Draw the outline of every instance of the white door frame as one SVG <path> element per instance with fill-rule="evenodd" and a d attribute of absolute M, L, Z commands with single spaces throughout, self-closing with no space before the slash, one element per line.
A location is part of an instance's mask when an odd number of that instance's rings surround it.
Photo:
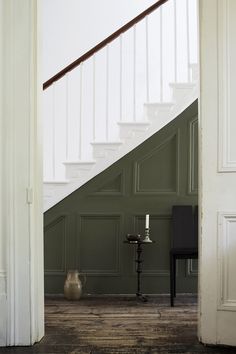
<path fill-rule="evenodd" d="M 3 145 L 3 178 L 4 186 L 2 202 L 4 206 L 3 217 L 7 256 L 6 269 L 1 270 L 2 273 L 6 271 L 7 287 L 6 291 L 7 299 L 6 337 L 1 343 L 8 345 L 30 345 L 40 340 L 44 333 L 43 245 L 42 170 L 42 154 L 41 123 L 39 98 L 41 94 L 40 74 L 38 65 L 39 53 L 39 0 L 0 0 L 3 4 L 4 52 L 4 74 L 3 115 L 1 123 L 4 129 Z M 199 248 L 200 266 L 200 279 L 199 338 L 205 343 L 235 344 L 231 340 L 235 322 L 235 313 L 219 307 L 218 296 L 221 285 L 219 278 L 218 245 L 217 233 L 221 225 L 217 220 L 217 214 L 226 204 L 232 209 L 230 215 L 236 219 L 235 198 L 225 198 L 225 189 L 221 188 L 216 192 L 216 185 L 211 177 L 212 169 L 217 173 L 216 179 L 220 180 L 222 175 L 215 163 L 214 157 L 218 152 L 218 146 L 226 147 L 224 139 L 220 146 L 218 131 L 218 123 L 214 123 L 219 115 L 220 106 L 215 103 L 219 100 L 218 89 L 221 79 L 217 65 L 217 51 L 219 34 L 217 5 L 232 4 L 232 0 L 200 0 L 201 93 L 199 110 L 200 114 L 199 132 L 200 150 L 200 188 L 199 192 L 200 220 L 200 244 Z M 222 325 L 224 321 L 230 337 L 220 337 L 219 332 L 223 330 Z M 234 182 L 235 176 L 233 174 L 225 179 L 231 187 Z M 220 212 L 220 220 L 227 220 L 229 214 Z M 214 140 L 207 147 L 206 142 L 211 136 Z M 230 288 L 231 293 L 235 290 Z"/>
<path fill-rule="evenodd" d="M 42 85 L 40 81 L 39 60 L 39 8 L 40 0 L 1 0 L 1 10 L 0 17 L 2 28 L 2 66 L 1 70 L 4 89 L 1 93 L 3 103 L 1 121 L 4 133 L 1 141 L 2 155 L 1 175 L 3 183 L 1 203 L 2 203 L 2 228 L 6 257 L 5 271 L 6 275 L 6 288 L 7 310 L 3 322 L 6 329 L 1 332 L 0 345 L 30 345 L 41 339 L 44 333 L 44 294 L 43 271 L 43 219 L 42 196 L 42 150 L 40 106 L 39 100 L 42 92 Z M 4 309 L 0 308 L 1 316 Z"/>

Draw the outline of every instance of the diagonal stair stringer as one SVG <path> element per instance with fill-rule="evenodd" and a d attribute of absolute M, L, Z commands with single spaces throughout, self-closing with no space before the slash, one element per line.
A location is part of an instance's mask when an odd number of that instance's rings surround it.
<path fill-rule="evenodd" d="M 101 144 L 99 152 L 100 156 L 95 154 L 94 161 L 75 161 L 71 162 L 65 161 L 65 165 L 70 165 L 70 168 L 73 172 L 73 176 L 70 177 L 70 172 L 66 171 L 66 179 L 63 181 L 46 181 L 44 184 L 44 211 L 46 211 L 62 200 L 100 173 L 134 149 L 173 120 L 179 115 L 198 98 L 198 87 L 197 82 L 188 85 L 188 92 L 186 92 L 186 84 L 171 84 L 173 90 L 180 90 L 184 91 L 184 95 L 182 97 L 178 93 L 176 101 L 168 103 L 145 103 L 144 108 L 145 120 L 140 125 L 144 129 L 137 129 L 137 126 L 132 127 L 132 124 L 125 124 L 130 127 L 129 134 L 120 133 L 120 138 L 119 142 L 113 143 L 109 148 L 109 143 Z M 173 95 L 173 100 L 176 96 L 176 91 Z"/>

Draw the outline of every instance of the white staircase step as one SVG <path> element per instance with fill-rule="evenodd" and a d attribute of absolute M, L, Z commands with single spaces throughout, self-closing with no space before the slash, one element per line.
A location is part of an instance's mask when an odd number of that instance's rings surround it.
<path fill-rule="evenodd" d="M 44 180 L 44 184 L 49 186 L 52 185 L 60 185 L 58 186 L 62 185 L 65 185 L 69 183 L 69 180 L 67 179 L 63 179 L 65 180 Z"/>
<path fill-rule="evenodd" d="M 164 122 L 169 116 L 174 106 L 174 103 L 172 102 L 164 102 L 162 103 L 145 103 L 144 106 L 144 112 L 145 116 L 148 120 L 153 122 L 154 121 Z"/>
<path fill-rule="evenodd" d="M 198 92 L 197 83 L 185 84 L 172 84 L 174 89 L 177 91 L 186 91 L 190 93 L 187 97 L 182 99 L 178 102 L 151 103 L 147 103 L 144 105 L 146 121 L 140 122 L 129 122 L 119 122 L 120 129 L 129 130 L 129 128 L 132 132 L 134 127 L 134 139 L 128 139 L 125 143 L 121 141 L 100 141 L 90 142 L 93 147 L 94 160 L 84 161 L 66 161 L 64 164 L 68 170 L 66 175 L 68 179 L 57 181 L 45 181 L 44 186 L 44 210 L 47 210 L 94 177 L 129 152 L 142 143 L 171 121 L 192 103 L 197 98 Z"/>
<path fill-rule="evenodd" d="M 105 141 L 106 142 L 91 142 L 91 144 L 93 147 L 93 156 L 95 159 L 99 158 L 103 158 L 107 156 L 108 154 L 117 150 L 118 150 L 123 143 L 120 141 L 109 142 Z"/>
<path fill-rule="evenodd" d="M 96 162 L 96 161 L 93 160 L 89 161 L 85 161 L 80 160 L 76 161 L 65 161 L 64 163 L 66 170 L 66 178 L 70 180 L 72 179 L 76 179 L 83 178 L 86 173 L 92 169 Z"/>
<path fill-rule="evenodd" d="M 196 83 L 192 83 L 186 82 L 188 83 L 171 83 L 169 84 L 173 91 L 172 98 L 172 99 L 174 102 L 178 102 L 180 104 L 182 101 L 187 99 L 189 95 L 191 95 L 193 90 L 196 87 Z"/>
<path fill-rule="evenodd" d="M 67 188 L 70 188 L 71 182 L 68 180 L 60 180 L 62 181 L 55 180 L 51 180 L 49 181 L 44 181 L 43 185 L 44 205 L 44 210 L 47 210 L 64 198 L 69 194 L 67 193 L 66 192 Z M 57 197 L 60 196 L 60 199 Z"/>
<path fill-rule="evenodd" d="M 120 138 L 123 139 L 131 138 L 135 136 L 140 135 L 140 133 L 142 133 L 146 131 L 150 124 L 150 122 L 146 121 L 135 122 L 133 121 L 131 122 L 118 122 L 117 124 L 119 125 L 120 133 Z"/>
<path fill-rule="evenodd" d="M 49 199 L 56 193 L 61 193 L 59 192 L 64 190 L 64 188 L 71 182 L 68 180 L 49 180 L 43 182 L 44 198 L 45 196 L 48 200 Z"/>

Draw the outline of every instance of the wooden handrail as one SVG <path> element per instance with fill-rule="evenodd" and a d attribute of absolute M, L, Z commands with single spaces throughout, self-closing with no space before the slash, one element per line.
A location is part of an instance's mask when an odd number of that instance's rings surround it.
<path fill-rule="evenodd" d="M 48 80 L 43 84 L 43 89 L 45 90 L 46 89 L 69 72 L 78 66 L 101 49 L 132 27 L 143 19 L 148 15 L 168 1 L 169 0 L 159 0 L 147 9 L 133 19 L 113 33 L 113 34 L 109 36 L 84 54 L 73 62 L 60 71 Z"/>

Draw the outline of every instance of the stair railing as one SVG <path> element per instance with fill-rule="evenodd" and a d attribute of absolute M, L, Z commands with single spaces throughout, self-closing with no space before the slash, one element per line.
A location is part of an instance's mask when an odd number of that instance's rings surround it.
<path fill-rule="evenodd" d="M 73 161 L 81 162 L 93 160 L 94 155 L 93 148 L 102 144 L 113 143 L 114 147 L 119 145 L 119 124 L 132 122 L 140 123 L 145 120 L 143 116 L 143 104 L 157 102 L 163 103 L 171 101 L 171 92 L 169 86 L 170 82 L 191 82 L 192 78 L 191 64 L 197 61 L 196 0 L 159 0 L 150 7 L 58 73 L 44 83 L 44 179 L 48 181 L 60 181 L 65 179 L 64 162 Z M 99 158 L 99 153 L 95 156 Z"/>

